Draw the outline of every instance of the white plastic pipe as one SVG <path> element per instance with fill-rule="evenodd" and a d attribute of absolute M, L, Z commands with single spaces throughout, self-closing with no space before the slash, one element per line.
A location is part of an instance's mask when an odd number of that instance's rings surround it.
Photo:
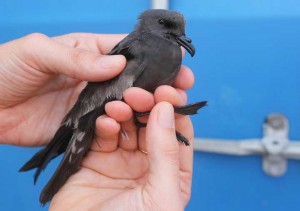
<path fill-rule="evenodd" d="M 169 1 L 167 0 L 152 0 L 152 9 L 168 9 L 169 7 Z"/>

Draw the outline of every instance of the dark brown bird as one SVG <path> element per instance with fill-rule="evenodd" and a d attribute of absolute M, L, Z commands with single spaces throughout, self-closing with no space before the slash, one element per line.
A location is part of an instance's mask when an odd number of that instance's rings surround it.
<path fill-rule="evenodd" d="M 171 85 L 178 73 L 182 62 L 182 56 L 180 46 L 182 46 L 193 56 L 195 51 L 190 39 L 185 37 L 185 18 L 179 13 L 174 11 L 160 10 L 148 10 L 140 15 L 139 22 L 133 31 L 113 48 L 109 55 L 121 54 L 125 56 L 127 60 L 127 64 L 123 72 L 113 79 L 103 82 L 89 82 L 85 88 L 80 94 L 77 101 L 73 107 L 64 118 L 61 125 L 48 145 L 31 158 L 19 171 L 26 171 L 37 168 L 34 178 L 35 183 L 41 172 L 52 159 L 65 152 L 63 159 L 52 177 L 43 190 L 40 196 L 40 201 L 43 205 L 50 201 L 70 176 L 79 170 L 80 163 L 88 151 L 92 142 L 94 135 L 95 122 L 98 117 L 105 113 L 104 107 L 107 102 L 115 100 L 122 100 L 124 91 L 131 87 L 140 87 L 151 92 L 161 85 Z M 175 112 L 186 115 L 195 114 L 199 108 L 205 106 L 206 102 L 201 102 L 186 106 L 175 108 Z M 181 134 L 177 133 L 177 139 L 186 145 L 190 144 Z M 140 113 L 139 115 L 145 115 L 148 113 Z"/>

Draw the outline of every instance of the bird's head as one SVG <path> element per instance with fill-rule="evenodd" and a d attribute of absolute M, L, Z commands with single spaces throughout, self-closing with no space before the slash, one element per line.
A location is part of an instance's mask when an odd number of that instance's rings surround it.
<path fill-rule="evenodd" d="M 158 36 L 160 36 L 166 39 L 174 40 L 176 42 L 181 46 L 182 46 L 189 52 L 192 57 L 195 53 L 195 49 L 191 42 L 191 40 L 185 36 L 185 19 L 183 15 L 177 12 L 173 11 L 158 9 L 151 9 L 153 10 L 148 10 L 142 13 L 139 17 L 140 21 L 135 29 L 144 31 L 149 32 Z"/>

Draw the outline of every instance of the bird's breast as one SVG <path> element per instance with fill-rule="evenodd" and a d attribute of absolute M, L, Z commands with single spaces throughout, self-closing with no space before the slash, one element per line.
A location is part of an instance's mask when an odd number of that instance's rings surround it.
<path fill-rule="evenodd" d="M 143 48 L 142 59 L 145 64 L 145 68 L 140 77 L 135 81 L 134 86 L 140 87 L 152 92 L 160 85 L 171 85 L 178 73 L 181 65 L 182 60 L 182 56 L 180 47 L 177 43 L 171 42 L 167 40 L 155 37 L 153 38 L 148 38 L 146 42 L 144 42 Z"/>

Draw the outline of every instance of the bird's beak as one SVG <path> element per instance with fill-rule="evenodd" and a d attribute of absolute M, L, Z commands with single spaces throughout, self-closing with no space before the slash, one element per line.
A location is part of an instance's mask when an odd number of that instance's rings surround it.
<path fill-rule="evenodd" d="M 191 42 L 192 42 L 192 40 L 183 35 L 181 36 L 180 36 L 176 38 L 179 45 L 185 48 L 189 53 L 192 57 L 193 57 L 195 53 L 195 49 Z"/>

